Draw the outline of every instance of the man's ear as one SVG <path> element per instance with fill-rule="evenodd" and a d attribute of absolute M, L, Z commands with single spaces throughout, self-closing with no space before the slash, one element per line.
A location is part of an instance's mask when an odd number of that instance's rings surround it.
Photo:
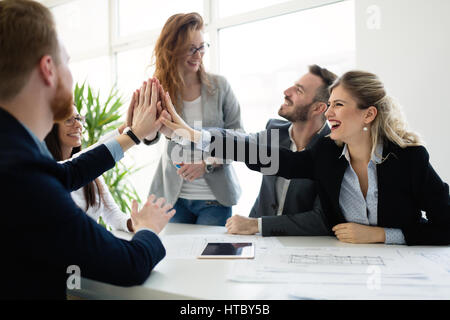
<path fill-rule="evenodd" d="M 374 121 L 377 115 L 378 111 L 376 107 L 372 106 L 370 106 L 370 107 L 366 109 L 366 114 L 364 120 L 365 123 L 368 124 Z"/>
<path fill-rule="evenodd" d="M 314 105 L 313 112 L 317 114 L 324 114 L 327 110 L 327 103 L 318 101 Z"/>
<path fill-rule="evenodd" d="M 41 59 L 39 63 L 39 71 L 45 84 L 49 86 L 55 86 L 57 77 L 56 72 L 56 67 L 55 63 L 53 59 L 50 55 L 46 55 L 41 58 Z"/>

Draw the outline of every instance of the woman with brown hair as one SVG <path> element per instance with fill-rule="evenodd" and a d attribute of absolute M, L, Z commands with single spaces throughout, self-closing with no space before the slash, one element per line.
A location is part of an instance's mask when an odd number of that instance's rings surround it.
<path fill-rule="evenodd" d="M 116 230 L 133 232 L 133 224 L 130 216 L 122 212 L 114 200 L 101 176 L 93 181 L 92 181 L 82 188 L 72 192 L 71 193 L 72 198 L 77 205 L 86 212 L 86 214 L 96 221 L 101 217 L 106 224 Z M 81 141 L 84 119 L 73 106 L 73 112 L 70 118 L 59 122 L 55 122 L 50 133 L 46 136 L 45 141 L 48 149 L 56 161 L 62 161 L 70 159 L 81 151 Z M 110 137 L 117 136 L 122 129 L 118 129 L 103 137 L 102 140 L 108 140 Z"/>
<path fill-rule="evenodd" d="M 186 14 L 176 14 L 170 17 L 164 26 L 154 49 L 155 67 L 155 76 L 174 99 L 174 105 L 178 113 L 190 126 L 200 127 L 204 126 L 231 129 L 242 129 L 239 104 L 229 84 L 224 77 L 204 72 L 203 57 L 208 46 L 203 37 L 203 19 L 197 12 Z M 236 204 L 240 195 L 240 187 L 233 169 L 230 164 L 220 164 L 196 154 L 191 158 L 176 159 L 172 155 L 177 144 L 168 140 L 151 185 L 150 192 L 160 197 L 166 198 L 169 203 L 174 203 L 176 213 L 171 222 L 211 225 L 225 225 L 226 220 L 231 216 L 231 207 Z M 145 143 L 150 144 L 158 141 L 159 135 L 154 139 Z"/>
<path fill-rule="evenodd" d="M 163 123 L 172 130 L 181 129 L 188 133 L 185 137 L 207 148 L 210 141 L 223 139 L 223 145 L 231 143 L 243 145 L 246 155 L 233 155 L 233 160 L 244 161 L 251 170 L 264 171 L 265 166 L 259 159 L 261 148 L 269 148 L 279 156 L 277 176 L 281 176 L 287 179 L 298 178 L 308 178 L 316 181 L 322 206 L 329 223 L 329 227 L 340 241 L 354 243 L 375 243 L 421 245 L 450 245 L 450 205 L 449 186 L 441 180 L 429 162 L 429 155 L 418 135 L 408 130 L 402 114 L 397 104 L 388 96 L 382 83 L 376 75 L 361 71 L 350 71 L 339 78 L 330 88 L 329 107 L 325 115 L 331 126 L 331 135 L 323 138 L 311 149 L 300 152 L 293 152 L 287 149 L 259 145 L 247 136 L 234 134 L 223 129 L 198 132 L 184 123 L 170 103 L 170 97 L 166 96 L 166 104 L 171 115 L 172 122 L 164 118 Z M 251 150 L 258 150 L 249 158 L 258 159 L 257 163 L 248 161 Z"/>

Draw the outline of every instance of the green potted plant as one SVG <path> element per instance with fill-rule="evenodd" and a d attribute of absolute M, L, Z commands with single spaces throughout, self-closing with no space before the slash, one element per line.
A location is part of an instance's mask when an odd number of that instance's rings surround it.
<path fill-rule="evenodd" d="M 101 136 L 110 131 L 116 129 L 122 124 L 121 120 L 120 109 L 123 105 L 122 98 L 114 87 L 106 98 L 105 102 L 101 102 L 100 97 L 100 91 L 94 93 L 93 88 L 84 82 L 80 87 L 77 82 L 74 92 L 74 103 L 79 113 L 85 116 L 86 120 L 85 129 L 82 142 L 82 147 L 86 148 L 98 141 Z M 103 174 L 104 180 L 115 201 L 119 206 L 123 212 L 130 212 L 131 208 L 131 203 L 133 199 L 140 201 L 138 194 L 133 186 L 126 179 L 127 175 L 134 173 L 141 168 L 134 169 L 133 167 L 126 168 L 122 163 L 118 162 L 115 167 Z M 104 226 L 104 221 L 98 221 Z"/>

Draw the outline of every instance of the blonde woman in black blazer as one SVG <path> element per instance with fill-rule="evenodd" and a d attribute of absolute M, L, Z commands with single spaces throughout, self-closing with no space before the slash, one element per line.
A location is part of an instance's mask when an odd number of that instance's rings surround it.
<path fill-rule="evenodd" d="M 258 142 L 249 135 L 244 135 L 221 129 L 215 129 L 199 132 L 187 127 L 174 111 L 168 98 L 166 104 L 172 120 L 165 120 L 163 124 L 173 130 L 183 128 L 186 136 L 199 145 L 206 147 L 205 139 L 213 142 L 218 139 L 223 139 L 223 146 L 234 141 L 235 150 L 239 150 L 239 144 L 245 144 L 245 155 L 233 154 L 232 159 L 245 162 L 251 170 L 264 171 L 265 166 L 259 158 L 261 148 L 269 148 L 279 156 L 279 168 L 276 175 L 289 179 L 296 178 L 307 178 L 316 180 L 323 209 L 328 219 L 330 228 L 340 241 L 352 243 L 378 243 L 420 245 L 450 245 L 450 201 L 448 185 L 441 180 L 429 162 L 429 156 L 419 137 L 406 129 L 406 124 L 398 107 L 386 93 L 383 85 L 376 75 L 367 72 L 353 71 L 345 74 L 330 87 L 331 96 L 326 116 L 332 128 L 331 134 L 321 139 L 312 149 L 301 152 L 295 152 L 274 146 L 251 145 Z M 249 152 L 257 148 L 258 160 L 256 164 L 250 164 Z M 223 151 L 211 148 L 212 155 L 216 156 Z"/>

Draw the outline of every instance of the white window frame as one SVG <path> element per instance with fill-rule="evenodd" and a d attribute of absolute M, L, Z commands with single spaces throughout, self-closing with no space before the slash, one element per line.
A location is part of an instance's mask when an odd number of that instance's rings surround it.
<path fill-rule="evenodd" d="M 346 0 L 292 0 L 255 10 L 227 17 L 220 18 L 218 12 L 219 5 L 218 0 L 204 0 L 204 12 L 201 13 L 205 22 L 205 32 L 209 34 L 210 50 L 210 63 L 207 69 L 214 73 L 219 73 L 219 33 L 220 29 L 258 21 L 292 13 L 345 1 Z M 111 86 L 117 82 L 117 53 L 150 45 L 156 42 L 161 29 L 150 30 L 128 36 L 119 36 L 117 31 L 119 26 L 118 13 L 118 0 L 103 0 L 108 1 L 109 33 L 108 46 L 97 50 L 77 55 L 71 57 L 72 61 L 81 61 L 90 58 L 106 55 L 110 57 L 111 76 L 110 83 Z M 76 0 L 40 0 L 40 2 L 50 8 L 71 2 Z"/>

